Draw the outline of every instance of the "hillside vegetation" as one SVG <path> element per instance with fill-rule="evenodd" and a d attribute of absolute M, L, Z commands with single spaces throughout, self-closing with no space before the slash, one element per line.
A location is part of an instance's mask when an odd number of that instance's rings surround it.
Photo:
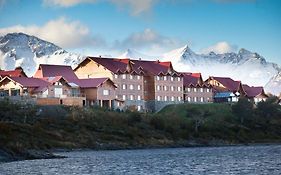
<path fill-rule="evenodd" d="M 105 149 L 114 149 L 173 146 L 224 145 L 231 144 L 248 143 L 281 142 L 281 109 L 274 98 L 270 98 L 267 102 L 262 102 L 255 106 L 243 98 L 236 105 L 224 104 L 188 104 L 172 105 L 168 106 L 158 113 L 154 114 L 144 114 L 136 112 L 119 112 L 96 107 L 92 108 L 88 108 L 57 106 L 23 106 L 19 104 L 14 104 L 6 100 L 0 101 L 0 149 L 5 150 L 15 155 L 23 153 L 26 150 L 48 150 L 54 148 L 82 148 Z"/>

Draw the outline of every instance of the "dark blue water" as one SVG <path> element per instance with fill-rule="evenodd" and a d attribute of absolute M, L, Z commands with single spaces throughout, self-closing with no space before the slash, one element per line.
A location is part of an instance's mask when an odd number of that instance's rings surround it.
<path fill-rule="evenodd" d="M 79 174 L 130 174 L 134 175 L 139 174 L 204 174 L 208 175 L 217 174 L 256 174 L 281 175 L 281 145 L 272 145 L 270 146 L 247 146 L 225 147 L 186 148 L 155 149 L 137 150 L 103 151 L 78 151 L 62 153 L 59 154 L 69 156 L 65 159 L 32 160 L 4 163 L 0 164 L 0 175 L 29 174 L 44 174 L 48 175 L 57 174 L 64 174 L 68 175 Z"/>

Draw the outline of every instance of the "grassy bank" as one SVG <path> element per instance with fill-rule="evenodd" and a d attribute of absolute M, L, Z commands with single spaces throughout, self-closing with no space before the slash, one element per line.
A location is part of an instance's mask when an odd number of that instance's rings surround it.
<path fill-rule="evenodd" d="M 255 108 L 245 105 L 243 101 L 238 104 L 233 106 L 226 104 L 185 104 L 168 106 L 156 114 L 143 114 L 136 112 L 122 112 L 112 111 L 100 108 L 88 108 L 53 106 L 24 106 L 17 104 L 13 104 L 8 101 L 0 101 L 0 149 L 5 150 L 15 155 L 22 154 L 29 150 L 48 150 L 54 148 L 70 148 L 116 149 L 129 148 L 154 147 L 174 146 L 213 145 L 227 144 L 250 143 L 281 142 L 281 111 L 279 106 L 272 102 L 268 102 Z"/>

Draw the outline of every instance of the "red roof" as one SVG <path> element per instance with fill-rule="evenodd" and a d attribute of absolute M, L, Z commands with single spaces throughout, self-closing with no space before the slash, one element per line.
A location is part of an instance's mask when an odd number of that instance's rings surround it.
<path fill-rule="evenodd" d="M 233 79 L 226 77 L 210 77 L 212 78 L 220 83 L 224 86 L 229 90 L 233 92 L 237 91 L 239 88 L 240 83 L 241 85 L 241 81 L 234 81 Z"/>
<path fill-rule="evenodd" d="M 17 70 L 7 71 L 2 71 L 1 69 L 0 74 L 0 76 L 3 77 L 7 76 L 12 77 L 26 77 L 25 73 L 20 69 L 15 69 Z"/>
<path fill-rule="evenodd" d="M 67 79 L 68 80 L 77 79 L 77 77 L 72 68 L 70 67 L 72 66 L 58 65 L 54 65 L 40 64 L 38 69 L 34 76 L 36 78 L 53 77 L 61 76 Z"/>
<path fill-rule="evenodd" d="M 16 82 L 20 84 L 24 87 L 33 87 L 31 88 L 42 86 L 48 86 L 49 84 L 48 82 L 38 78 L 34 78 L 22 77 L 11 77 L 9 78 Z"/>
<path fill-rule="evenodd" d="M 41 79 L 37 78 L 20 77 L 9 77 L 7 76 L 0 81 L 1 82 L 5 80 L 5 79 L 9 79 L 20 84 L 22 87 L 27 88 L 34 88 L 33 92 L 39 92 L 44 89 L 48 87 L 50 84 L 50 83 Z"/>
<path fill-rule="evenodd" d="M 251 87 L 245 84 L 242 85 L 242 86 L 245 92 L 246 92 L 246 96 L 252 98 L 258 96 L 259 94 L 263 94 L 264 92 L 264 91 L 263 87 L 255 87 L 253 86 Z"/>
<path fill-rule="evenodd" d="M 201 83 L 202 82 L 203 84 L 202 76 L 201 78 L 201 73 L 196 73 L 184 72 L 180 72 L 183 76 L 183 82 L 184 86 L 201 86 L 200 82 Z"/>
<path fill-rule="evenodd" d="M 88 60 L 91 60 L 103 66 L 107 69 L 114 73 L 118 73 L 119 72 L 124 73 L 128 71 L 127 69 L 129 65 L 133 69 L 130 71 L 132 71 L 138 74 L 145 73 L 150 73 L 156 75 L 161 74 L 159 73 L 167 74 L 170 70 L 171 66 L 171 62 L 148 61 L 140 60 L 124 59 L 112 58 L 88 57 Z"/>
<path fill-rule="evenodd" d="M 84 88 L 96 88 L 103 84 L 104 82 L 109 81 L 115 86 L 113 82 L 108 78 L 91 78 L 87 79 L 78 79 L 71 81 L 74 83 L 78 85 L 79 87 Z"/>

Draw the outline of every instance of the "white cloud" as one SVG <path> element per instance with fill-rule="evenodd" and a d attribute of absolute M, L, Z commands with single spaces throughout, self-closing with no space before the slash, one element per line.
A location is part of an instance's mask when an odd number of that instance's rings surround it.
<path fill-rule="evenodd" d="M 228 53 L 229 52 L 233 52 L 237 51 L 237 46 L 233 45 L 230 44 L 224 41 L 223 42 L 219 42 L 207 48 L 202 49 L 201 52 L 201 53 L 205 53 L 206 54 L 210 52 L 214 52 L 218 54 Z"/>
<path fill-rule="evenodd" d="M 152 53 L 159 53 L 165 51 L 169 49 L 175 48 L 181 45 L 182 43 L 181 41 L 173 38 L 168 37 L 161 35 L 155 31 L 152 31 L 154 30 L 148 28 L 141 32 L 135 33 L 133 33 L 123 40 L 121 41 L 116 41 L 114 45 L 114 48 L 121 49 L 125 49 L 129 48 L 140 49 L 148 51 Z"/>
<path fill-rule="evenodd" d="M 44 5 L 51 6 L 69 7 L 82 3 L 93 3 L 97 1 L 95 0 L 43 0 Z"/>
<path fill-rule="evenodd" d="M 88 27 L 83 25 L 78 21 L 70 21 L 63 17 L 62 17 L 55 20 L 51 20 L 46 23 L 42 26 L 33 25 L 29 26 L 25 26 L 19 25 L 14 26 L 5 28 L 0 28 L 0 35 L 4 35 L 8 33 L 17 32 L 22 32 L 31 35 L 33 35 L 58 45 L 63 48 L 76 48 L 88 46 L 99 46 L 105 44 L 105 42 L 102 38 L 98 37 L 93 37 Z"/>
<path fill-rule="evenodd" d="M 113 4 L 122 9 L 124 9 L 128 8 L 132 15 L 138 15 L 145 12 L 149 11 L 159 0 L 43 0 L 43 4 L 47 6 L 64 7 L 69 7 L 74 6 L 78 4 L 87 3 L 93 3 L 105 1 Z"/>
<path fill-rule="evenodd" d="M 128 8 L 132 15 L 136 16 L 142 14 L 151 10 L 156 4 L 163 3 L 191 3 L 195 1 L 193 0 L 144 0 L 43 0 L 43 4 L 48 6 L 69 7 L 74 6 L 78 4 L 87 3 L 108 2 L 113 4 L 117 6 L 122 9 L 126 9 Z M 226 3 L 245 2 L 256 2 L 256 0 L 209 0 L 209 1 L 217 3 Z M 0 0 L 0 2 L 2 1 L 6 1 L 4 0 Z"/>
<path fill-rule="evenodd" d="M 148 11 L 159 1 L 157 0 L 109 0 L 109 1 L 118 6 L 122 8 L 123 7 L 129 7 L 132 15 L 138 15 Z"/>

